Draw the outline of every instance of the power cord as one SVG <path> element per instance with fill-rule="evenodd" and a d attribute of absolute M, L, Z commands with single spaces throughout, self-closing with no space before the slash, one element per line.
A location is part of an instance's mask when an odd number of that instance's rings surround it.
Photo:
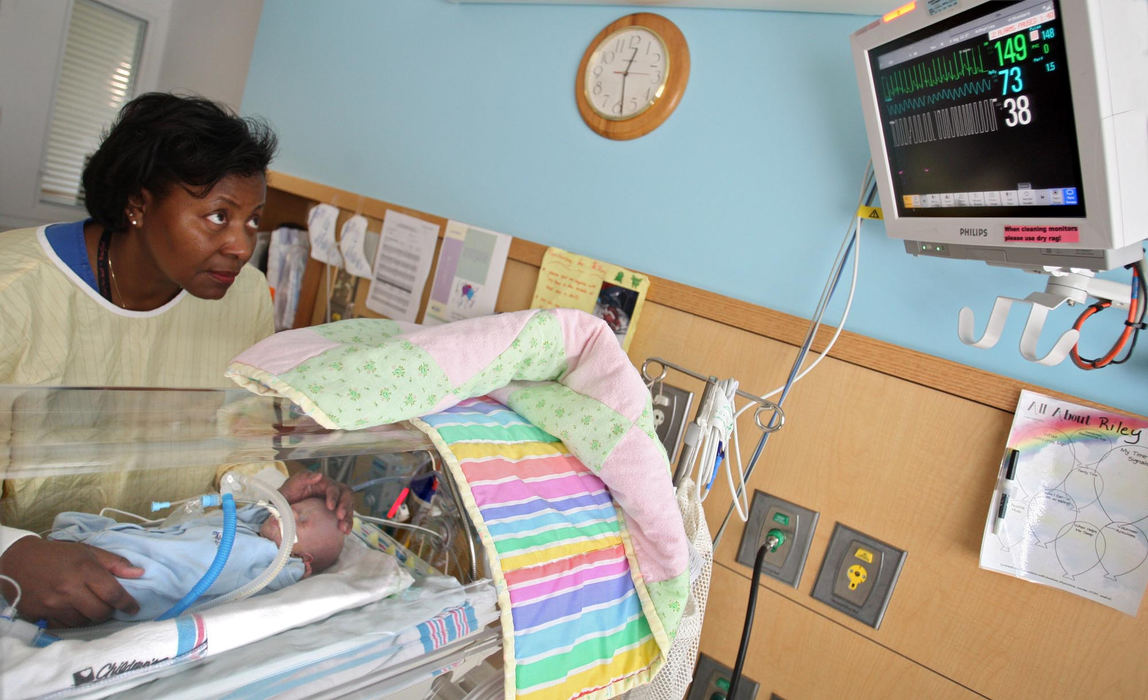
<path fill-rule="evenodd" d="M 1121 333 L 1109 351 L 1100 358 L 1091 359 L 1080 357 L 1077 342 L 1070 350 L 1070 355 L 1074 363 L 1081 369 L 1092 370 L 1124 363 L 1129 359 L 1135 346 L 1139 331 L 1145 327 L 1145 311 L 1148 306 L 1148 289 L 1145 278 L 1148 274 L 1148 263 L 1143 257 L 1140 261 L 1126 266 L 1132 272 L 1131 291 L 1127 318 Z M 1112 306 L 1112 301 L 1103 300 L 1089 306 L 1079 317 L 1073 326 L 1074 330 L 1080 331 L 1085 321 L 1092 316 Z M 1121 359 L 1115 359 L 1126 346 L 1127 350 Z"/>

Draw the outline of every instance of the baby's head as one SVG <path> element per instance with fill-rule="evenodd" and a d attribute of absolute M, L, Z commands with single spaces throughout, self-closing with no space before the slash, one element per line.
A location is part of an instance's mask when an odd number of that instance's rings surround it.
<path fill-rule="evenodd" d="M 337 560 L 344 543 L 344 535 L 339 529 L 337 517 L 334 512 L 328 509 L 323 498 L 313 497 L 302 500 L 291 505 L 294 515 L 297 541 L 292 549 L 292 554 L 303 559 L 305 567 L 305 576 L 321 572 L 330 566 Z M 278 519 L 273 516 L 268 518 L 260 530 L 260 534 L 278 544 L 282 543 Z"/>

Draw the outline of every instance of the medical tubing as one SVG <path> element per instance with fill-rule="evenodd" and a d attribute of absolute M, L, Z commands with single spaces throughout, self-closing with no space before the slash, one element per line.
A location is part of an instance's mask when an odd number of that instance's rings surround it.
<path fill-rule="evenodd" d="M 225 493 L 222 498 L 223 520 L 223 533 L 212 564 L 196 584 L 184 596 L 165 612 L 156 618 L 157 621 L 168 620 L 181 614 L 205 592 L 210 588 L 222 571 L 229 557 L 235 539 L 236 529 L 236 509 L 233 496 L 229 493 Z"/>
<path fill-rule="evenodd" d="M 853 247 L 853 243 L 856 238 L 856 230 L 853 236 L 849 237 L 849 242 L 831 273 L 831 282 L 822 298 L 823 302 L 815 312 L 815 320 L 793 364 L 781 394 L 776 404 L 781 407 L 793 385 L 796 376 L 812 344 L 820 325 L 825 308 L 832 297 Z M 759 440 L 751 457 L 746 472 L 746 478 L 750 477 L 771 432 L 764 432 Z"/>
<path fill-rule="evenodd" d="M 18 582 L 13 578 L 6 575 L 0 574 L 0 579 L 8 582 L 13 588 L 15 592 L 15 596 L 9 603 L 0 617 L 6 617 L 15 618 L 17 615 L 16 610 L 22 595 L 22 590 Z"/>
<path fill-rule="evenodd" d="M 248 499 L 254 500 L 259 499 L 269 503 L 277 512 L 281 533 L 280 547 L 275 558 L 262 574 L 243 586 L 225 595 L 206 603 L 197 610 L 213 607 L 238 600 L 242 600 L 255 594 L 271 583 L 287 563 L 295 542 L 295 524 L 293 512 L 289 504 L 280 492 L 263 485 L 256 479 L 228 472 L 223 479 L 223 490 L 233 491 Z"/>
<path fill-rule="evenodd" d="M 741 683 L 744 665 L 746 658 L 755 615 L 758 588 L 761 577 L 765 555 L 770 550 L 770 546 L 767 542 L 759 548 L 756 554 L 745 620 L 736 658 L 730 677 L 730 685 L 728 690 L 727 697 L 736 698 L 738 689 Z"/>
<path fill-rule="evenodd" d="M 780 390 L 782 395 L 775 404 L 780 409 L 794 383 L 805 373 L 798 373 L 821 325 L 821 319 L 832 298 L 851 251 L 854 252 L 854 267 L 849 300 L 846 309 L 846 316 L 851 303 L 857 275 L 857 255 L 860 245 L 860 217 L 854 217 L 831 268 L 830 274 L 811 320 L 811 327 L 795 359 L 786 382 Z M 876 193 L 875 178 L 871 160 L 867 165 L 858 199 L 858 205 L 872 202 Z M 765 431 L 758 442 L 742 477 L 743 483 L 749 480 L 768 440 L 771 431 Z M 713 540 L 715 545 L 720 541 L 735 506 L 732 502 Z M 826 354 L 836 339 L 836 333 L 815 363 Z M 777 414 L 776 410 L 768 425 L 772 426 Z M 838 332 L 844 324 L 845 315 L 838 326 Z M 773 396 L 774 391 L 765 396 Z M 857 251 L 853 251 L 856 243 Z"/>

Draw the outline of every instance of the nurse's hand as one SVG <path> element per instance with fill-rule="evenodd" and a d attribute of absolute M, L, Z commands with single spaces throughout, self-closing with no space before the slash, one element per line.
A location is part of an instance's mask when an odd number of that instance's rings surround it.
<path fill-rule="evenodd" d="M 22 592 L 18 608 L 22 616 L 33 621 L 45 619 L 51 627 L 72 627 L 105 621 L 116 609 L 130 615 L 138 612 L 139 605 L 115 578 L 139 578 L 145 572 L 118 555 L 80 543 L 51 541 L 29 536 L 14 541 L 0 557 L 0 573 L 15 579 L 20 586 Z M 10 587 L 0 579 L 0 585 L 10 594 Z"/>
<path fill-rule="evenodd" d="M 337 482 L 318 472 L 304 471 L 291 475 L 279 490 L 290 504 L 312 497 L 321 497 L 325 499 L 327 508 L 333 511 L 338 519 L 339 527 L 344 534 L 350 534 L 353 522 L 353 493 L 349 487 L 344 484 Z"/>

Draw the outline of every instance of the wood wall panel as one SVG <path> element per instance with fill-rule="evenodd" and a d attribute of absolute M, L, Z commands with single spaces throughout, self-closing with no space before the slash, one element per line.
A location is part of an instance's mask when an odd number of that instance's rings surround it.
<path fill-rule="evenodd" d="M 745 674 L 760 684 L 758 700 L 766 700 L 772 692 L 787 700 L 807 698 L 927 698 L 933 700 L 969 700 L 979 696 L 958 683 L 928 668 L 872 643 L 863 636 L 844 630 L 811 606 L 802 606 L 764 589 L 758 596 L 755 617 L 755 640 L 747 657 Z M 718 659 L 735 659 L 750 585 L 745 578 L 722 567 L 716 567 L 711 584 L 711 600 L 702 634 L 702 651 Z"/>
<path fill-rule="evenodd" d="M 855 697 L 1009 698 L 1148 697 L 1148 623 L 1072 595 L 978 568 L 981 536 L 998 465 L 1021 388 L 1090 403 L 845 331 L 829 357 L 799 383 L 785 401 L 786 426 L 770 438 L 748 485 L 820 512 L 820 520 L 799 586 L 795 589 L 767 578 L 762 585 L 746 673 L 783 698 Z M 629 355 L 636 367 L 655 355 L 704 375 L 737 377 L 746 391 L 763 392 L 782 385 L 806 332 L 808 321 L 655 277 Z M 857 529 L 909 552 L 882 628 L 875 630 L 809 597 L 836 521 Z M 735 514 L 716 548 L 714 576 L 701 651 L 733 666 L 752 571 L 734 560 L 743 525 Z M 375 231 L 388 207 L 443 224 L 438 217 L 274 173 L 266 220 L 298 215 L 314 202 L 325 201 L 368 216 Z M 496 307 L 499 312 L 528 308 L 545 247 L 515 238 Z M 722 476 L 704 507 L 711 531 L 717 533 L 731 498 Z M 739 423 L 743 461 L 748 459 L 759 436 L 750 419 Z M 702 382 L 671 371 L 666 381 L 701 395 Z M 822 331 L 814 347 L 822 347 L 832 330 Z"/>

